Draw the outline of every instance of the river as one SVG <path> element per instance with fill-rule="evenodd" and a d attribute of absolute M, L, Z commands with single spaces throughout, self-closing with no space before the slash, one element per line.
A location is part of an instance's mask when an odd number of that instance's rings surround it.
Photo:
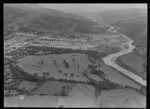
<path fill-rule="evenodd" d="M 143 78 L 130 71 L 128 71 L 128 70 L 121 67 L 116 63 L 116 60 L 118 57 L 129 53 L 132 52 L 135 47 L 136 46 L 132 45 L 133 42 L 135 42 L 126 36 L 122 34 L 120 35 L 122 35 L 129 40 L 128 41 L 128 42 L 122 44 L 121 46 L 122 50 L 120 52 L 111 54 L 103 58 L 104 63 L 114 68 L 119 71 L 125 75 L 129 77 L 135 81 L 141 84 L 142 85 L 146 86 L 147 85 L 146 80 L 142 79 Z M 112 32 L 114 32 L 115 31 L 115 32 L 116 34 L 116 30 L 113 29 L 113 28 L 111 25 L 109 30 L 107 31 Z M 128 46 L 128 48 L 125 48 L 125 46 Z M 114 30 L 112 31 L 111 31 L 112 29 Z"/>

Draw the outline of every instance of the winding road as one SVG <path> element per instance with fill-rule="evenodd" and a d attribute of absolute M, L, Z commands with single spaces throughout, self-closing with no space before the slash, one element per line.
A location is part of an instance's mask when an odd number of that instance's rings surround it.
<path fill-rule="evenodd" d="M 131 52 L 132 52 L 135 47 L 136 46 L 132 45 L 133 42 L 135 42 L 126 36 L 122 34 L 120 35 L 122 35 L 129 40 L 127 41 L 129 42 L 124 43 L 121 45 L 122 51 L 119 51 L 121 52 L 111 54 L 103 58 L 104 63 L 114 68 L 119 71 L 125 75 L 129 77 L 135 81 L 141 84 L 142 85 L 146 86 L 147 85 L 146 80 L 142 79 L 143 78 L 130 71 L 127 71 L 129 70 L 123 68 L 119 66 L 116 62 L 117 57 L 127 54 Z M 117 31 L 113 29 L 112 25 L 111 27 L 110 25 L 110 29 L 107 31 L 111 32 L 113 31 L 111 31 L 112 29 L 116 32 Z M 128 46 L 128 48 L 124 47 L 127 46 Z"/>

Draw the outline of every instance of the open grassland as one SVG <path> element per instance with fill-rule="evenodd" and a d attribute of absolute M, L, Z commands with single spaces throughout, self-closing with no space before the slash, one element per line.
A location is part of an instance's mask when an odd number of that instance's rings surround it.
<path fill-rule="evenodd" d="M 18 89 L 24 90 L 28 92 L 32 91 L 33 90 L 37 87 L 37 83 L 35 82 L 26 81 L 23 81 L 18 85 Z"/>
<path fill-rule="evenodd" d="M 133 53 L 129 53 L 131 54 L 124 55 L 120 57 L 119 57 L 117 61 L 120 66 L 124 67 L 133 72 L 141 76 L 142 78 L 146 79 L 146 73 L 147 75 L 146 68 L 145 66 L 144 68 L 144 64 L 146 60 L 145 60 L 138 56 Z"/>
<path fill-rule="evenodd" d="M 34 91 L 29 94 L 38 95 L 53 95 L 51 96 L 56 95 L 54 96 L 58 95 L 63 96 L 67 96 L 67 94 L 72 90 L 72 86 L 73 88 L 75 84 L 71 83 L 67 82 L 69 83 L 63 82 L 52 81 L 48 81 L 43 84 L 45 85 L 41 85 L 43 86 Z"/>
<path fill-rule="evenodd" d="M 55 55 L 39 56 L 28 56 L 21 59 L 20 59 L 18 64 L 21 69 L 22 67 L 22 69 L 30 74 L 35 74 L 35 73 L 39 76 L 45 76 L 46 78 L 53 77 L 57 79 L 64 78 L 62 79 L 67 79 L 69 80 L 70 78 L 78 81 L 86 81 L 86 78 L 82 75 L 84 70 L 87 69 L 89 64 L 91 64 L 89 60 L 88 61 L 88 56 L 84 54 L 72 53 L 68 54 Z"/>
<path fill-rule="evenodd" d="M 123 86 L 127 86 L 139 89 L 141 88 L 141 86 L 133 81 L 129 79 L 121 74 L 116 70 L 104 64 L 100 67 L 100 70 L 104 72 L 106 76 L 107 79 L 115 83 L 119 84 Z"/>
<path fill-rule="evenodd" d="M 102 107 L 113 107 L 122 108 L 120 107 L 130 108 L 134 107 L 135 109 L 135 107 L 139 108 L 146 107 L 146 97 L 139 95 L 141 94 L 136 93 L 132 90 L 126 89 L 122 90 L 115 90 L 103 91 L 101 95 L 100 97 L 99 95 L 99 106 Z"/>
<path fill-rule="evenodd" d="M 94 91 L 92 87 L 87 85 L 81 85 L 79 84 L 75 86 L 72 90 L 67 97 L 60 97 L 58 101 L 58 105 L 61 105 L 65 107 L 95 107 L 96 105 L 96 98 L 94 94 Z"/>
<path fill-rule="evenodd" d="M 42 96 L 34 95 L 36 96 L 32 95 L 34 96 L 25 96 L 24 99 L 21 100 L 19 96 L 17 97 L 5 97 L 4 100 L 4 106 L 9 107 L 53 107 L 57 105 L 57 102 L 59 97 L 55 96 Z"/>

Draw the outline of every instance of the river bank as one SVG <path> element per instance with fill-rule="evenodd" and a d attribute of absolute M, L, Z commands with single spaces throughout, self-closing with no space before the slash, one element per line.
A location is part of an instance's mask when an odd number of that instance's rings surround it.
<path fill-rule="evenodd" d="M 121 47 L 122 51 L 121 51 L 117 53 L 111 54 L 103 58 L 104 63 L 114 68 L 119 71 L 125 75 L 129 77 L 135 81 L 141 84 L 142 85 L 146 86 L 146 81 L 144 80 L 139 76 L 130 71 L 128 71 L 128 70 L 121 67 L 116 63 L 116 59 L 121 56 L 129 53 L 132 52 L 135 47 L 136 46 L 132 45 L 133 42 L 135 42 L 126 36 L 122 34 L 124 37 L 128 39 L 128 42 L 122 44 Z M 112 27 L 112 26 L 110 26 L 111 29 L 108 30 L 112 30 Z M 128 48 L 126 47 L 124 46 L 128 46 Z"/>

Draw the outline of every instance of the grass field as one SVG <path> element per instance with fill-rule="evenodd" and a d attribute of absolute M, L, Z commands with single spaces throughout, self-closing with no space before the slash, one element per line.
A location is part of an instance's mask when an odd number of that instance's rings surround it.
<path fill-rule="evenodd" d="M 53 96 L 54 95 L 58 95 L 62 93 L 61 90 L 62 92 L 64 89 L 64 93 L 67 94 L 70 92 L 72 88 L 75 84 L 71 83 L 64 83 L 66 82 L 62 83 L 64 82 L 51 81 L 47 81 L 44 85 L 41 86 L 43 87 L 41 87 L 36 90 L 32 92 L 31 93 L 31 94 L 38 95 L 43 95 L 41 94 L 46 95 L 52 95 Z"/>
<path fill-rule="evenodd" d="M 19 61 L 18 65 L 25 71 L 30 74 L 34 74 L 35 73 L 39 76 L 45 76 L 46 78 L 53 77 L 57 79 L 61 79 L 60 78 L 64 79 L 82 81 L 86 81 L 86 79 L 83 75 L 83 71 L 88 68 L 88 65 L 91 64 L 89 60 L 88 61 L 88 56 L 84 54 L 75 53 L 72 53 L 68 54 L 55 55 L 39 56 L 28 56 L 21 59 Z"/>
<path fill-rule="evenodd" d="M 99 103 L 100 107 L 122 107 L 129 108 L 127 107 L 131 108 L 134 107 L 135 109 L 135 107 L 139 108 L 142 107 L 146 107 L 146 97 L 141 96 L 139 93 L 135 93 L 133 90 L 125 89 L 123 90 L 111 90 L 102 92 L 101 96 L 99 97 L 100 105 Z"/>
<path fill-rule="evenodd" d="M 120 66 L 124 67 L 129 70 L 139 75 L 145 79 L 146 79 L 146 67 L 145 69 L 143 65 L 145 61 L 145 60 L 140 57 L 139 57 L 133 53 L 129 53 L 131 54 L 124 55 L 120 57 L 119 57 L 117 61 Z"/>
<path fill-rule="evenodd" d="M 107 79 L 115 83 L 119 84 L 123 86 L 127 86 L 139 89 L 141 88 L 141 86 L 133 81 L 129 79 L 121 74 L 119 74 L 121 73 L 116 70 L 104 64 L 100 67 L 100 71 L 101 69 L 105 74 Z"/>

